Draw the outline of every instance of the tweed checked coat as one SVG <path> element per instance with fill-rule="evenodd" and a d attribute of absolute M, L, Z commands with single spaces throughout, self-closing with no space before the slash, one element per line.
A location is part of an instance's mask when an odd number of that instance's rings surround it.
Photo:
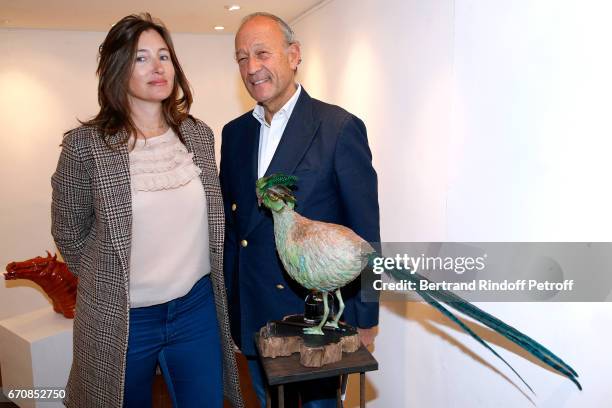
<path fill-rule="evenodd" d="M 120 408 L 123 404 L 125 368 L 129 326 L 129 270 L 132 216 L 131 192 L 128 151 L 125 144 L 114 151 L 106 146 L 95 127 L 81 126 L 66 135 L 56 171 L 52 177 L 52 235 L 69 268 L 79 279 L 74 329 L 73 362 L 67 386 L 65 404 L 68 408 Z M 229 326 L 223 272 L 224 213 L 214 154 L 214 141 L 212 131 L 202 122 L 191 117 L 181 124 L 180 129 L 187 149 L 194 154 L 194 162 L 202 171 L 200 177 L 206 193 L 210 247 L 211 273 L 224 360 L 224 394 L 235 407 L 243 407 Z M 114 143 L 124 137 L 124 132 L 111 136 L 110 142 Z"/>

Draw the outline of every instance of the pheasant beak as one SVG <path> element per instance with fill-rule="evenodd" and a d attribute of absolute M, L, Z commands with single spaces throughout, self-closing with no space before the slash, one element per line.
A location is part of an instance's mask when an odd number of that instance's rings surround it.
<path fill-rule="evenodd" d="M 258 207 L 261 207 L 263 201 L 260 195 L 259 197 L 258 195 L 257 199 Z"/>

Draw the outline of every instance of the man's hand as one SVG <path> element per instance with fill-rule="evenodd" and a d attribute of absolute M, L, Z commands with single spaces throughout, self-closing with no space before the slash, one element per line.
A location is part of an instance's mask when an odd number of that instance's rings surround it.
<path fill-rule="evenodd" d="M 375 327 L 365 329 L 363 328 L 357 328 L 359 338 L 362 344 L 366 347 L 373 345 L 376 336 L 378 332 L 378 326 L 373 326 Z"/>

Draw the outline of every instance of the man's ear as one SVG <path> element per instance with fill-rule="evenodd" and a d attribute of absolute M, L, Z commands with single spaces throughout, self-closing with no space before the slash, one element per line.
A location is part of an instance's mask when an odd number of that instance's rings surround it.
<path fill-rule="evenodd" d="M 297 70 L 297 68 L 301 61 L 301 54 L 300 43 L 296 41 L 289 45 L 287 51 L 289 58 L 289 62 L 292 70 Z"/>

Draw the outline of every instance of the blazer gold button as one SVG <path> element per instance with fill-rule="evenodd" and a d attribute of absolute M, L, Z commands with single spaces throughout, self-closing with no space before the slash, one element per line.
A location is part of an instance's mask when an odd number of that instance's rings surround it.
<path fill-rule="evenodd" d="M 277 283 L 276 288 L 280 290 L 284 289 L 284 286 L 282 284 L 278 284 Z"/>
<path fill-rule="evenodd" d="M 247 240 L 242 240 L 241 242 L 241 246 L 243 247 L 247 247 L 248 243 Z"/>
<path fill-rule="evenodd" d="M 231 210 L 234 211 L 236 211 L 237 207 L 236 203 L 233 203 L 231 206 Z"/>

